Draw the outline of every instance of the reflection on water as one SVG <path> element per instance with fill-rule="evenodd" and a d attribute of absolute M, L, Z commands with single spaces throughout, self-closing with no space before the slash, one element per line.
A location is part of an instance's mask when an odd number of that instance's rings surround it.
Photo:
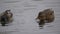
<path fill-rule="evenodd" d="M 45 24 L 44 20 L 40 20 L 42 21 L 37 21 L 38 25 L 39 25 L 40 29 L 44 29 L 43 28 Z"/>
<path fill-rule="evenodd" d="M 43 27 L 47 25 L 50 25 L 46 27 L 53 27 L 55 25 L 51 25 L 50 24 L 52 23 L 50 22 L 51 23 L 47 23 L 42 21 L 38 22 L 40 21 L 37 21 L 39 28 L 41 29 L 45 28 Z"/>

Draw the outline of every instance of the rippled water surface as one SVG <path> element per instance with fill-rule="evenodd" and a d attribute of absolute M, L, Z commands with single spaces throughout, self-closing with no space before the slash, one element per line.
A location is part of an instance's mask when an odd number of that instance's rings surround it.
<path fill-rule="evenodd" d="M 3 27 L 3 25 L 2 27 L 0 23 L 0 34 L 60 34 L 60 0 L 0 0 L 0 13 L 1 13 L 8 9 L 12 9 L 11 10 L 14 15 L 14 17 L 13 15 L 14 19 L 13 23 L 9 24 L 8 25 L 8 26 Z M 35 20 L 35 19 L 37 16 L 39 12 L 45 9 L 47 9 L 48 8 L 52 8 L 54 10 L 55 14 L 55 18 L 54 22 L 47 24 L 45 24 L 43 29 L 40 29 L 38 24 Z"/>

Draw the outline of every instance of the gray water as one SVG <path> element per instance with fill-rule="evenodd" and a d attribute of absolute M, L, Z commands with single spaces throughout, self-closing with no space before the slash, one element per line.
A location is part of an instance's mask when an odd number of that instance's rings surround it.
<path fill-rule="evenodd" d="M 8 26 L 3 27 L 3 25 L 2 27 L 0 23 L 0 34 L 60 34 L 60 0 L 0 0 L 0 13 L 1 13 L 8 9 L 11 9 L 12 13 L 14 14 L 13 19 L 14 17 L 14 21 L 10 24 L 8 24 Z M 47 9 L 48 8 L 52 8 L 54 10 L 55 14 L 55 18 L 54 22 L 47 24 L 45 24 L 43 29 L 40 29 L 38 24 L 35 20 L 35 19 L 40 11 L 45 10 L 43 9 Z"/>

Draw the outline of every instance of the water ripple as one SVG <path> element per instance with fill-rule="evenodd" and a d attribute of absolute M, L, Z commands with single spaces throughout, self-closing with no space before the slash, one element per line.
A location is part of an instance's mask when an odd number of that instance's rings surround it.
<path fill-rule="evenodd" d="M 14 3 L 19 2 L 21 1 L 6 1 L 3 3 Z"/>

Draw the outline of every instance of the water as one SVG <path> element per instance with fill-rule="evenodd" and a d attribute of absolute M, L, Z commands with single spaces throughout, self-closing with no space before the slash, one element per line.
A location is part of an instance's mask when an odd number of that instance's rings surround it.
<path fill-rule="evenodd" d="M 14 17 L 13 15 L 14 19 L 13 23 L 12 23 L 7 26 L 3 27 L 0 25 L 0 34 L 59 34 L 60 32 L 60 9 L 59 11 L 60 7 L 60 0 L 0 0 L 0 13 L 1 13 L 8 9 L 12 9 L 11 10 L 14 15 Z M 43 29 L 40 29 L 38 23 L 36 23 L 35 19 L 40 11 L 45 10 L 43 9 L 47 9 L 48 8 L 52 8 L 55 12 L 55 18 L 54 22 L 50 23 L 45 25 Z"/>

